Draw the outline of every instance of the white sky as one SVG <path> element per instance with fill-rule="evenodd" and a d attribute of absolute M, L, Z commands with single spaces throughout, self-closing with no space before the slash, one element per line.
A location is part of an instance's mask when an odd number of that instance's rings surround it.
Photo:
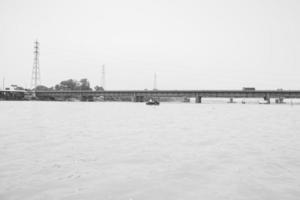
<path fill-rule="evenodd" d="M 70 0 L 0 0 L 0 77 L 6 76 L 6 85 L 14 83 L 29 87 L 30 83 L 33 60 L 33 42 L 37 37 L 40 43 L 40 64 L 42 84 L 50 86 L 69 78 L 88 78 L 93 86 L 101 83 L 101 65 L 106 64 L 106 83 L 107 89 L 152 89 L 154 73 L 157 72 L 158 89 L 239 89 L 245 86 L 252 86 L 261 89 L 274 89 L 278 88 L 293 89 L 300 89 L 300 38 L 300 0 L 194 0 L 109 0 L 105 1 L 97 0 L 84 0 L 80 1 Z"/>

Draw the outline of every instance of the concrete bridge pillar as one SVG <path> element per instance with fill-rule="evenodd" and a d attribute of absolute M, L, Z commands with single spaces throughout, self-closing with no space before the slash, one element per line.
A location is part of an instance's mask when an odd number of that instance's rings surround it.
<path fill-rule="evenodd" d="M 137 96 L 137 102 L 144 102 L 144 96 Z"/>
<path fill-rule="evenodd" d="M 190 102 L 190 98 L 186 97 L 184 97 L 183 102 L 187 102 L 186 103 Z"/>
<path fill-rule="evenodd" d="M 283 97 L 280 97 L 274 101 L 278 104 L 280 104 L 284 103 L 284 98 Z"/>
<path fill-rule="evenodd" d="M 136 96 L 134 95 L 135 96 L 131 96 L 131 100 L 132 102 L 136 102 Z"/>
<path fill-rule="evenodd" d="M 202 103 L 202 97 L 200 96 L 196 96 L 195 101 L 195 103 Z"/>
<path fill-rule="evenodd" d="M 133 102 L 144 102 L 144 96 L 133 96 L 132 99 Z"/>
<path fill-rule="evenodd" d="M 87 101 L 88 100 L 87 96 L 81 96 L 80 99 L 80 101 Z"/>
<path fill-rule="evenodd" d="M 265 96 L 264 99 L 268 105 L 269 103 L 270 105 L 271 101 L 269 96 Z"/>

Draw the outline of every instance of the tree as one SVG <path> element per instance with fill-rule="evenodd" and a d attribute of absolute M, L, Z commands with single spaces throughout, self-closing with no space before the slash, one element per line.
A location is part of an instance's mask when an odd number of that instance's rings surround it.
<path fill-rule="evenodd" d="M 59 82 L 61 83 L 55 86 L 55 90 L 75 90 L 80 89 L 80 83 L 78 81 L 71 79 L 69 79 L 67 80 Z"/>
<path fill-rule="evenodd" d="M 102 86 L 98 86 L 98 85 L 94 87 L 94 90 L 97 91 L 104 91 L 103 87 Z"/>
<path fill-rule="evenodd" d="M 85 78 L 78 81 L 73 79 L 69 79 L 64 81 L 61 81 L 60 84 L 55 85 L 55 90 L 91 90 L 89 81 Z"/>
<path fill-rule="evenodd" d="M 79 85 L 78 81 L 72 79 L 68 79 L 70 80 L 62 81 L 60 84 L 62 88 L 62 89 L 71 90 L 75 90 L 77 89 Z"/>
<path fill-rule="evenodd" d="M 83 90 L 93 90 L 90 88 L 90 84 L 89 81 L 85 78 L 84 78 L 80 80 L 80 89 Z"/>
<path fill-rule="evenodd" d="M 47 91 L 51 89 L 43 85 L 39 85 L 37 86 L 36 86 L 35 90 L 40 91 Z"/>

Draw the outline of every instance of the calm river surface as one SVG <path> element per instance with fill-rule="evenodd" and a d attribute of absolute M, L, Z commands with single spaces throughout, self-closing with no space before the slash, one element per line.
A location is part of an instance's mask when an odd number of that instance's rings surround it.
<path fill-rule="evenodd" d="M 221 104 L 201 104 L 163 103 L 157 107 L 146 106 L 142 103 L 74 102 L 0 102 L 0 199 L 71 199 L 152 200 L 194 200 L 198 199 L 213 200 L 225 199 L 236 200 L 279 200 L 300 199 L 300 105 Z"/>

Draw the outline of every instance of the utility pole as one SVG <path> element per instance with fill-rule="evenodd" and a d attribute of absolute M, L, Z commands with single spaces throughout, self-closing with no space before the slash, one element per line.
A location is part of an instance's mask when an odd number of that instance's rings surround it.
<path fill-rule="evenodd" d="M 102 68 L 102 72 L 101 85 L 104 91 L 105 87 L 105 66 L 103 63 Z"/>
<path fill-rule="evenodd" d="M 5 77 L 3 77 L 3 80 L 2 85 L 4 91 L 5 89 Z"/>
<path fill-rule="evenodd" d="M 34 59 L 32 73 L 31 83 L 31 87 L 34 91 L 35 90 L 37 86 L 41 84 L 40 76 L 39 59 L 39 43 L 36 39 L 34 49 Z"/>
<path fill-rule="evenodd" d="M 157 90 L 157 76 L 155 72 L 154 76 L 153 89 L 153 90 Z"/>

